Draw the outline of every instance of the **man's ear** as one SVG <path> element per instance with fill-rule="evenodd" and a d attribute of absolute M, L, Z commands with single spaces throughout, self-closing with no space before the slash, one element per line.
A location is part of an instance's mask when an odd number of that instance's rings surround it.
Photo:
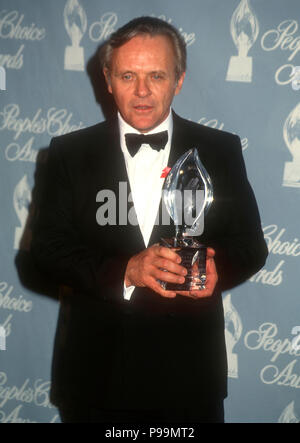
<path fill-rule="evenodd" d="M 107 87 L 109 92 L 112 93 L 111 82 L 110 72 L 108 68 L 104 68 L 103 71 L 104 76 L 106 81 Z"/>
<path fill-rule="evenodd" d="M 185 76 L 185 72 L 183 72 L 177 82 L 174 95 L 180 94 L 179 93 L 182 87 L 184 80 Z"/>

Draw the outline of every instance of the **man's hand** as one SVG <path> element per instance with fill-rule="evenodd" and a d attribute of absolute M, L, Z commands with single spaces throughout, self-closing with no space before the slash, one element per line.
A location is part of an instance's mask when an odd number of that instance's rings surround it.
<path fill-rule="evenodd" d="M 205 283 L 206 288 L 202 290 L 184 291 L 176 292 L 179 294 L 185 296 L 191 297 L 195 299 L 201 298 L 208 297 L 212 295 L 218 280 L 218 275 L 216 269 L 214 258 L 216 252 L 211 248 L 207 248 L 206 271 L 206 285 Z"/>
<path fill-rule="evenodd" d="M 160 285 L 157 280 L 175 283 L 183 283 L 187 272 L 185 268 L 179 264 L 181 260 L 178 254 L 171 249 L 156 244 L 133 256 L 128 262 L 125 274 L 125 286 L 131 286 L 148 287 L 162 296 L 167 297 L 175 297 L 176 293 L 172 291 L 165 291 Z M 161 270 L 164 269 L 169 272 Z"/>
<path fill-rule="evenodd" d="M 128 262 L 125 274 L 125 286 L 131 286 L 148 287 L 162 296 L 172 298 L 176 297 L 176 292 L 164 290 L 160 285 L 157 280 L 175 283 L 183 283 L 187 270 L 179 264 L 181 259 L 177 253 L 173 250 L 156 244 L 146 249 L 140 253 L 132 257 Z M 214 259 L 215 251 L 211 248 L 207 248 L 206 274 L 207 273 L 206 289 L 199 291 L 179 291 L 178 294 L 194 298 L 201 298 L 211 296 L 213 292 L 218 279 Z M 164 268 L 167 272 L 163 271 Z"/>

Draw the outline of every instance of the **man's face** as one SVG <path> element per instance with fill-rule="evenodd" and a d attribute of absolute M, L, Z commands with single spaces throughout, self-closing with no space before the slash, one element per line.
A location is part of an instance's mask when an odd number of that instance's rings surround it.
<path fill-rule="evenodd" d="M 120 47 L 113 50 L 111 65 L 111 71 L 104 70 L 109 92 L 113 94 L 117 106 L 123 118 L 127 123 L 141 132 L 146 133 L 160 124 L 168 115 L 169 111 L 174 95 L 177 95 L 181 89 L 184 78 L 184 73 L 177 82 L 175 76 L 175 58 L 172 44 L 166 36 L 157 36 L 153 37 L 146 35 L 144 36 L 136 36 Z"/>

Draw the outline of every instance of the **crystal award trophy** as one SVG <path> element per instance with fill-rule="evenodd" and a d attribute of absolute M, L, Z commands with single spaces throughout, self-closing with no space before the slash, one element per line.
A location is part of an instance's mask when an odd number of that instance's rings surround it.
<path fill-rule="evenodd" d="M 207 212 L 213 200 L 213 189 L 210 177 L 201 162 L 196 147 L 188 151 L 180 157 L 170 171 L 165 180 L 163 188 L 163 200 L 169 215 L 173 219 L 176 230 L 175 237 L 168 239 L 161 239 L 161 245 L 174 249 L 181 258 L 181 265 L 185 267 L 188 271 L 183 284 L 164 282 L 160 282 L 163 288 L 167 290 L 178 291 L 200 290 L 205 289 L 206 279 L 206 246 L 201 244 L 197 238 L 203 233 L 204 225 L 204 216 Z"/>

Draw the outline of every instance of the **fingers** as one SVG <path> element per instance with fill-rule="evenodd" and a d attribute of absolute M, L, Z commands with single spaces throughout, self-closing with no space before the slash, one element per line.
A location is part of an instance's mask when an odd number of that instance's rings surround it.
<path fill-rule="evenodd" d="M 180 283 L 184 283 L 184 276 L 187 272 L 184 267 L 180 266 L 179 263 L 182 260 L 176 252 L 168 248 L 158 245 L 153 245 L 140 253 L 132 257 L 128 262 L 125 274 L 125 282 L 126 286 L 133 286 L 148 287 L 163 296 L 173 297 L 177 294 L 167 291 L 162 288 L 157 280 L 160 280 L 165 282 Z"/>
<path fill-rule="evenodd" d="M 206 280 L 205 289 L 201 290 L 181 291 L 176 293 L 178 294 L 196 299 L 210 297 L 213 293 L 218 280 L 218 276 L 215 264 L 214 256 L 216 252 L 211 248 L 207 249 L 206 272 Z"/>
<path fill-rule="evenodd" d="M 174 273 L 161 270 L 157 269 L 159 270 L 155 270 L 154 275 L 155 278 L 161 281 L 166 282 L 178 284 L 183 284 L 185 281 L 185 277 Z"/>
<path fill-rule="evenodd" d="M 156 244 L 149 248 L 149 249 L 153 248 L 153 252 L 158 256 L 169 260 L 175 263 L 180 263 L 181 261 L 181 257 L 176 253 L 174 249 L 169 248 L 162 246 L 158 244 Z"/>
<path fill-rule="evenodd" d="M 197 298 L 202 298 L 211 296 L 217 283 L 218 277 L 214 261 L 215 251 L 211 248 L 207 248 L 206 273 L 207 277 L 206 282 L 206 288 L 202 290 L 180 291 L 167 291 L 163 289 L 158 280 L 169 283 L 181 284 L 184 283 L 187 269 L 180 265 L 181 258 L 176 252 L 176 250 L 155 244 L 130 259 L 126 270 L 125 281 L 134 286 L 145 286 L 151 289 L 160 295 L 164 297 L 174 298 L 178 294 L 196 299 Z"/>
<path fill-rule="evenodd" d="M 173 291 L 168 291 L 163 289 L 161 285 L 156 281 L 158 280 L 153 279 L 151 283 L 149 283 L 149 288 L 151 289 L 160 295 L 167 298 L 175 298 L 177 294 Z"/>
<path fill-rule="evenodd" d="M 153 262 L 154 267 L 167 271 L 170 273 L 172 273 L 176 274 L 180 276 L 185 276 L 187 273 L 187 269 L 184 267 L 168 259 L 164 258 L 157 257 Z"/>
<path fill-rule="evenodd" d="M 152 271 L 151 273 L 154 278 L 166 282 L 176 283 L 180 284 L 184 283 L 184 278 L 187 273 L 187 269 L 180 265 L 181 258 L 175 251 L 165 247 L 157 245 L 155 245 L 155 249 L 154 251 L 155 255 L 152 261 Z"/>
<path fill-rule="evenodd" d="M 155 253 L 157 257 L 154 262 L 155 264 L 155 269 L 153 275 L 156 278 L 162 281 L 180 284 L 184 283 L 184 278 L 188 271 L 183 266 L 179 265 L 181 258 L 174 250 L 157 245 L 155 245 L 156 248 Z M 213 248 L 207 247 L 206 268 L 206 285 L 205 289 L 200 290 L 180 291 L 176 291 L 177 294 L 192 298 L 194 299 L 210 297 L 213 293 L 218 279 L 214 258 L 215 254 L 215 250 Z M 167 272 L 162 271 L 156 268 L 165 269 Z M 166 291 L 165 290 L 164 296 L 166 296 Z"/>
<path fill-rule="evenodd" d="M 213 258 L 215 255 L 215 250 L 212 248 L 208 247 L 207 250 L 207 258 Z"/>

